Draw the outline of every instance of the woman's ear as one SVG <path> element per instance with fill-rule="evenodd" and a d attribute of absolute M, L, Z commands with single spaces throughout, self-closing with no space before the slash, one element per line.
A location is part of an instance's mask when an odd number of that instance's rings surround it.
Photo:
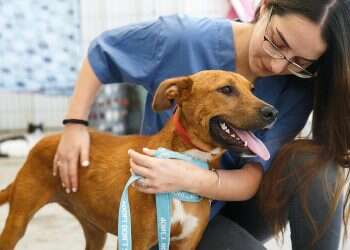
<path fill-rule="evenodd" d="M 261 17 L 266 13 L 268 2 L 270 0 L 261 0 L 260 7 L 260 17 Z"/>

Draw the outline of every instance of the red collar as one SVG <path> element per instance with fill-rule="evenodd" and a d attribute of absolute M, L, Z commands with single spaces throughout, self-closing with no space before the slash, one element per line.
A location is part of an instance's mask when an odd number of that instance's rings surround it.
<path fill-rule="evenodd" d="M 187 132 L 183 126 L 181 124 L 179 118 L 179 107 L 176 107 L 175 112 L 174 110 L 173 118 L 172 120 L 175 127 L 175 131 L 176 133 L 181 139 L 184 143 L 195 147 L 198 148 L 192 142 Z"/>
<path fill-rule="evenodd" d="M 200 141 L 192 141 L 189 136 L 189 135 L 186 130 L 182 125 L 180 121 L 179 114 L 180 116 L 180 109 L 177 105 L 173 113 L 172 121 L 175 128 L 175 132 L 180 138 L 183 143 L 188 145 L 201 151 L 209 153 L 213 156 L 217 155 L 219 153 L 221 154 L 223 152 L 220 148 L 217 148 L 213 150 L 220 149 L 221 151 L 222 152 L 215 152 L 211 150 L 210 146 Z"/>

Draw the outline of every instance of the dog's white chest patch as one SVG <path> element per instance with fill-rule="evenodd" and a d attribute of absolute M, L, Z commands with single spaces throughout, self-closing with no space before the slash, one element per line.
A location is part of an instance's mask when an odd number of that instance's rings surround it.
<path fill-rule="evenodd" d="M 183 239 L 187 237 L 194 231 L 198 224 L 198 218 L 190 214 L 186 213 L 186 212 L 181 202 L 182 201 L 176 200 L 178 199 L 173 199 L 173 212 L 171 220 L 171 224 L 180 223 L 182 227 L 182 231 L 180 235 L 173 237 L 171 237 L 171 240 L 179 240 Z"/>

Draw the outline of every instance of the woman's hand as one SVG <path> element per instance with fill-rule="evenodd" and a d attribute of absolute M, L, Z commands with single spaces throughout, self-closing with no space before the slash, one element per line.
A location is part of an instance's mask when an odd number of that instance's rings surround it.
<path fill-rule="evenodd" d="M 181 160 L 173 159 L 160 159 L 153 157 L 155 150 L 152 150 L 144 148 L 143 151 L 144 154 L 139 153 L 131 149 L 129 151 L 130 160 L 131 172 L 143 177 L 143 178 L 135 182 L 133 186 L 140 191 L 146 193 L 156 193 L 181 191 L 185 190 L 188 183 L 189 175 L 191 170 L 194 166 L 190 163 Z"/>
<path fill-rule="evenodd" d="M 53 176 L 59 175 L 61 179 L 63 188 L 65 188 L 67 193 L 74 192 L 78 191 L 78 169 L 79 161 L 81 166 L 88 167 L 89 163 L 89 158 L 90 138 L 87 127 L 83 125 L 75 124 L 67 124 L 64 128 L 54 159 L 53 166 Z"/>

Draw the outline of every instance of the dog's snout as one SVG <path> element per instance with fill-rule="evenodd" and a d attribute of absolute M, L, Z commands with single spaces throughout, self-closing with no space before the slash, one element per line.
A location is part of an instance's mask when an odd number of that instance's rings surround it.
<path fill-rule="evenodd" d="M 277 117 L 278 113 L 277 109 L 276 109 L 272 106 L 265 106 L 260 110 L 263 120 L 269 123 L 270 123 L 274 122 Z"/>

